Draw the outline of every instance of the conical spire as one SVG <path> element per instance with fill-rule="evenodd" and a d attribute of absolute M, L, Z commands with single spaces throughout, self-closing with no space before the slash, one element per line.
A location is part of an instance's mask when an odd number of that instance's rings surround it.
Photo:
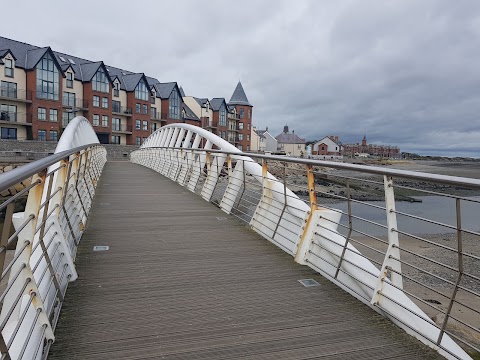
<path fill-rule="evenodd" d="M 242 85 L 240 81 L 239 81 L 231 98 L 229 102 L 229 105 L 241 105 L 254 106 L 249 103 L 249 102 Z"/>

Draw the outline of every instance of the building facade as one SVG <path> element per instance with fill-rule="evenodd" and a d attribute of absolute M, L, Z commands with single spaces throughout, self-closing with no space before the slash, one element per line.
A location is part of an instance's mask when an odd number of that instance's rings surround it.
<path fill-rule="evenodd" d="M 66 125 L 76 116 L 84 116 L 90 121 L 101 143 L 140 145 L 153 132 L 162 126 L 177 122 L 182 122 L 207 128 L 216 119 L 223 126 L 217 131 L 225 131 L 227 140 L 241 149 L 250 148 L 249 137 L 240 137 L 239 112 L 242 107 L 242 114 L 247 114 L 251 125 L 251 106 L 246 99 L 246 104 L 228 104 L 224 101 L 216 113 L 199 105 L 200 113 L 190 107 L 199 107 L 188 97 L 184 97 L 183 91 L 176 82 L 163 83 L 142 73 L 136 73 L 107 65 L 101 61 L 97 62 L 54 51 L 49 47 L 43 48 L 9 39 L 0 37 L 0 139 L 57 141 Z M 203 105 L 212 108 L 209 100 Z M 240 89 L 247 99 L 239 82 Z"/>
<path fill-rule="evenodd" d="M 290 156 L 299 157 L 305 156 L 306 150 L 305 144 L 305 140 L 297 136 L 294 132 L 294 129 L 290 134 L 288 126 L 284 126 L 284 131 L 280 134 L 275 137 L 278 143 L 277 151 L 282 152 Z"/>
<path fill-rule="evenodd" d="M 335 156 L 340 156 L 341 152 L 341 147 L 338 143 L 339 141 L 338 136 L 328 136 L 314 143 L 312 147 L 312 155 L 319 155 L 328 156 L 326 155 Z"/>
<path fill-rule="evenodd" d="M 396 146 L 384 145 L 367 144 L 366 136 L 365 135 L 361 143 L 351 144 L 342 144 L 342 149 L 343 155 L 348 157 L 363 156 L 367 156 L 383 158 L 401 158 L 400 148 Z"/>
<path fill-rule="evenodd" d="M 268 131 L 268 127 L 264 130 L 262 130 L 252 127 L 251 136 L 251 151 L 258 152 L 266 152 L 275 153 L 278 147 L 278 143 L 275 137 L 271 135 Z"/>

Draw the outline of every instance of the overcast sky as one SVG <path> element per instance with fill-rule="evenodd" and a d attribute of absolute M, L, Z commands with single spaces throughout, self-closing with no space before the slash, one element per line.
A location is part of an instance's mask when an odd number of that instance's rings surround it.
<path fill-rule="evenodd" d="M 430 154 L 480 156 L 480 1 L 419 0 L 370 1 L 270 0 L 214 1 L 206 0 L 142 1 L 95 1 L 67 2 L 63 0 L 46 1 L 10 1 L 2 7 L 4 12 L 21 16 L 3 16 L 1 35 L 7 37 L 93 60 L 103 60 L 106 64 L 149 75 L 163 81 L 177 81 L 188 95 L 200 97 L 225 97 L 228 102 L 239 78 L 252 105 L 254 126 L 268 129 L 274 135 L 280 133 L 286 123 L 300 136 L 312 140 L 331 134 L 338 135 L 343 142 L 359 142 L 365 133 L 369 143 L 399 145 L 401 150 Z"/>

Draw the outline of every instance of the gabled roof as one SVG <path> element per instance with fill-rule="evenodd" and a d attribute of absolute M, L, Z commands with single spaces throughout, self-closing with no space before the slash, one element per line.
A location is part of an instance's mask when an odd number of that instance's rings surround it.
<path fill-rule="evenodd" d="M 287 133 L 283 132 L 275 137 L 278 142 L 278 143 L 291 144 L 305 144 L 305 139 L 303 139 L 297 136 L 296 134 L 292 133 Z"/>
<path fill-rule="evenodd" d="M 51 49 L 50 47 L 45 47 L 43 48 L 31 49 L 26 51 L 25 69 L 29 70 L 35 68 L 40 61 L 45 55 L 48 52 L 52 58 L 55 64 L 62 74 L 63 74 L 63 70 L 54 53 Z"/>
<path fill-rule="evenodd" d="M 182 103 L 182 110 L 185 110 L 185 114 L 184 119 L 197 121 L 201 121 L 200 120 L 196 114 L 184 103 Z"/>
<path fill-rule="evenodd" d="M 178 92 L 178 86 L 176 82 L 171 82 L 167 83 L 158 83 L 154 84 L 154 85 L 156 92 L 156 96 L 162 99 L 168 99 L 170 96 L 172 92 L 175 88 Z"/>
<path fill-rule="evenodd" d="M 98 61 L 100 62 L 90 63 L 86 63 L 80 64 L 80 70 L 82 74 L 82 81 L 85 82 L 90 82 L 99 69 L 99 67 L 103 69 L 109 81 L 112 82 L 109 72 L 103 62 L 104 61 Z"/>
<path fill-rule="evenodd" d="M 10 51 L 16 59 L 15 66 L 21 68 L 25 68 L 26 54 L 28 50 L 37 49 L 38 47 L 28 44 L 17 41 L 2 37 L 0 37 L 0 49 L 5 49 L 2 51 Z"/>
<path fill-rule="evenodd" d="M 11 55 L 16 62 L 17 60 L 17 59 L 13 53 L 10 49 L 2 49 L 4 50 L 0 50 L 0 64 L 4 64 L 5 63 L 1 60 L 8 54 L 12 54 Z"/>
<path fill-rule="evenodd" d="M 194 97 L 194 98 L 198 104 L 202 107 L 206 107 L 206 103 L 209 102 L 208 98 L 198 98 Z"/>
<path fill-rule="evenodd" d="M 75 70 L 71 64 L 63 63 L 65 64 L 60 64 L 61 68 L 64 73 L 69 69 L 72 69 L 73 73 L 75 73 Z"/>
<path fill-rule="evenodd" d="M 239 81 L 229 102 L 229 105 L 241 105 L 254 106 L 249 103 L 249 102 L 242 85 L 240 81 Z"/>
<path fill-rule="evenodd" d="M 180 85 L 179 90 L 179 91 L 182 97 L 185 97 L 186 96 L 184 91 L 182 87 Z"/>
<path fill-rule="evenodd" d="M 210 103 L 213 111 L 219 111 L 222 104 L 224 104 L 226 108 L 227 105 L 226 102 L 224 98 L 214 98 L 210 100 Z"/>
<path fill-rule="evenodd" d="M 137 86 L 142 79 L 143 79 L 146 85 L 150 92 L 151 92 L 150 86 L 148 86 L 148 81 L 144 74 L 142 73 L 138 73 L 136 74 L 129 74 L 122 76 L 122 81 L 123 79 L 125 89 L 127 92 L 134 91 Z"/>

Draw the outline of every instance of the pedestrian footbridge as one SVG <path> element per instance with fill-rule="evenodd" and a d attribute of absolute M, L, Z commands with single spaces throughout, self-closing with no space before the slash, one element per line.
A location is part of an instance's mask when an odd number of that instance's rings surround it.
<path fill-rule="evenodd" d="M 395 193 L 410 187 L 412 180 L 440 184 L 447 190 L 454 188 L 480 188 L 480 181 L 366 166 L 243 153 L 206 130 L 184 124 L 172 124 L 154 132 L 129 161 L 109 161 L 86 118 L 75 118 L 64 131 L 55 154 L 0 175 L 0 193 L 31 177 L 30 185 L 0 204 L 5 217 L 0 246 L 2 271 L 0 338 L 1 359 L 264 359 L 469 359 L 479 350 L 479 254 L 474 251 L 477 233 L 462 222 L 466 202 L 476 204 L 477 200 L 439 191 L 429 195 L 446 197 L 452 201 L 453 223 L 443 222 L 396 206 Z M 410 233 L 408 227 L 402 228 L 402 218 L 444 228 L 449 242 L 437 241 L 435 237 Z M 360 183 L 384 195 L 385 202 L 366 202 L 355 195 Z M 362 218 L 362 206 L 378 210 L 381 217 Z M 329 183 L 345 189 L 333 192 Z"/>

